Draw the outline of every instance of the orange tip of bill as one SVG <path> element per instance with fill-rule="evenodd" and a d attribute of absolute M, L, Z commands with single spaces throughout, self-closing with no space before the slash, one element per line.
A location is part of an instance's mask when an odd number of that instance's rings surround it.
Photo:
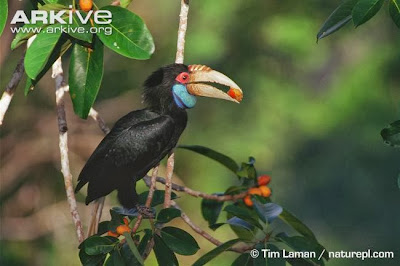
<path fill-rule="evenodd" d="M 239 90 L 235 88 L 230 88 L 228 92 L 227 93 L 230 97 L 238 101 L 239 103 L 242 100 L 243 96 L 242 92 Z"/>

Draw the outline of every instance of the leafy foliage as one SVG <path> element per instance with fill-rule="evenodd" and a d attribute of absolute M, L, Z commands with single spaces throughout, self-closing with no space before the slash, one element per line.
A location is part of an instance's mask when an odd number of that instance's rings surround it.
<path fill-rule="evenodd" d="M 6 24 L 8 16 L 8 1 L 6 0 L 0 0 L 0 36 L 1 36 Z"/>
<path fill-rule="evenodd" d="M 391 0 L 389 3 L 389 12 L 391 17 L 393 21 L 397 26 L 399 29 L 400 27 L 400 1 L 398 0 Z"/>
<path fill-rule="evenodd" d="M 75 113 L 80 117 L 86 119 L 90 110 L 96 99 L 102 81 L 103 71 L 103 45 L 119 54 L 134 59 L 149 59 L 154 50 L 154 43 L 150 32 L 141 18 L 126 8 L 131 1 L 121 1 L 122 7 L 114 6 L 101 7 L 100 10 L 107 10 L 111 12 L 112 20 L 110 24 L 95 24 L 96 20 L 90 17 L 95 13 L 89 13 L 76 9 L 72 16 L 72 23 L 69 27 L 68 34 L 64 33 L 62 29 L 65 25 L 57 24 L 44 24 L 40 22 L 35 24 L 27 24 L 23 26 L 24 31 L 19 31 L 12 42 L 11 48 L 15 49 L 32 37 L 37 35 L 25 55 L 25 70 L 28 77 L 25 89 L 25 95 L 32 90 L 55 61 L 59 57 L 72 48 L 69 79 L 70 93 Z M 38 9 L 49 12 L 69 9 L 70 1 L 52 1 L 48 0 L 37 4 Z M 7 17 L 3 15 L 3 9 L 7 8 L 6 4 L 1 3 L 1 12 L 0 30 L 4 27 L 2 20 Z M 60 19 L 68 20 L 67 11 Z M 99 18 L 102 23 L 107 21 L 103 18 Z M 92 33 L 92 28 L 96 29 L 96 33 Z M 80 16 L 85 22 L 81 21 Z"/>
<path fill-rule="evenodd" d="M 249 194 L 253 203 L 250 207 L 241 199 L 230 202 L 223 202 L 204 198 L 201 203 L 202 214 L 212 230 L 216 230 L 227 224 L 236 233 L 237 238 L 226 242 L 206 253 L 196 261 L 193 265 L 204 265 L 226 251 L 235 248 L 236 244 L 249 245 L 251 249 L 269 248 L 275 251 L 282 252 L 282 245 L 289 250 L 321 252 L 323 248 L 310 229 L 292 214 L 277 204 L 272 202 L 271 198 L 256 194 Z M 179 265 L 176 254 L 188 256 L 196 254 L 200 247 L 191 234 L 180 228 L 166 225 L 173 220 L 181 215 L 181 210 L 173 207 L 158 210 L 154 209 L 156 219 L 155 223 L 151 221 L 152 229 L 139 230 L 134 233 L 128 232 L 118 233 L 122 229 L 135 222 L 139 213 L 136 209 L 128 210 L 116 207 L 110 210 L 112 220 L 101 223 L 98 235 L 90 237 L 81 244 L 80 258 L 83 265 L 91 265 L 94 260 L 97 264 L 112 265 L 119 263 L 119 265 L 139 265 L 143 263 L 143 258 L 146 254 L 149 244 L 154 243 L 153 249 L 159 265 Z M 241 190 L 253 191 L 258 185 L 254 158 L 250 157 L 249 162 L 240 164 L 243 166 L 234 171 L 233 178 L 239 177 Z M 243 254 L 236 258 L 233 265 L 241 263 L 245 265 L 271 264 L 282 265 L 283 260 L 276 258 L 258 258 L 257 261 L 252 259 L 245 249 Z M 221 156 L 210 156 L 210 154 L 222 154 L 208 148 L 200 146 L 195 146 L 194 152 L 202 154 L 217 161 L 234 162 L 231 158 L 225 155 Z M 155 190 L 153 208 L 162 203 L 164 196 L 164 190 Z M 304 265 L 321 265 L 325 262 L 312 259 L 301 259 Z M 297 231 L 295 235 L 287 236 L 287 227 L 276 226 L 280 224 L 285 224 L 291 227 L 290 232 Z M 148 192 L 146 191 L 139 195 L 141 204 L 145 202 Z M 213 193 L 219 196 L 228 195 L 233 192 L 232 188 L 229 193 Z M 270 243 L 273 242 L 281 242 L 280 248 Z M 106 233 L 119 237 L 102 236 Z M 178 198 L 174 193 L 172 198 Z M 109 254 L 106 261 L 105 254 Z"/>
<path fill-rule="evenodd" d="M 346 0 L 337 7 L 327 19 L 321 27 L 317 35 L 317 41 L 335 32 L 344 26 L 350 21 L 353 20 L 354 26 L 357 27 L 365 23 L 375 16 L 382 7 L 385 1 L 383 0 Z M 399 0 L 389 0 L 389 12 L 395 24 L 400 28 L 400 4 Z"/>
<path fill-rule="evenodd" d="M 389 125 L 381 131 L 381 135 L 383 139 L 386 144 L 395 147 L 400 147 L 400 120 L 397 120 Z"/>
<path fill-rule="evenodd" d="M 90 110 L 90 109 L 94 102 L 98 93 L 101 83 L 103 75 L 103 45 L 100 40 L 96 37 L 91 47 L 85 47 L 76 43 L 74 45 L 71 57 L 71 62 L 69 71 L 70 75 L 69 74 L 70 93 L 75 113 L 84 119 L 86 119 Z"/>

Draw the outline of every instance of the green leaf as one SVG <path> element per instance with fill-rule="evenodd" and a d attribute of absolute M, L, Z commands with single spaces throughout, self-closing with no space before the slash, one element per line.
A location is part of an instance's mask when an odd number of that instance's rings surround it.
<path fill-rule="evenodd" d="M 153 230 L 148 229 L 144 229 L 144 235 L 141 240 L 139 244 L 138 249 L 142 257 L 148 244 L 151 240 L 153 236 L 152 231 Z"/>
<path fill-rule="evenodd" d="M 163 204 L 164 200 L 165 191 L 163 190 L 155 190 L 154 193 L 152 201 L 151 206 L 154 207 L 158 205 Z M 147 199 L 148 191 L 145 191 L 139 195 L 139 200 L 138 200 L 140 204 L 144 205 Z M 177 197 L 177 195 L 173 192 L 172 191 L 171 198 L 172 199 L 176 199 Z"/>
<path fill-rule="evenodd" d="M 120 2 L 120 6 L 124 8 L 128 7 L 129 5 L 132 1 L 133 0 L 121 0 Z"/>
<path fill-rule="evenodd" d="M 0 36 L 1 36 L 5 27 L 7 21 L 8 15 L 8 0 L 0 0 Z"/>
<path fill-rule="evenodd" d="M 93 36 L 90 32 L 91 25 L 89 23 L 83 24 L 78 17 L 77 13 L 76 12 L 80 13 L 83 18 L 87 15 L 86 13 L 82 11 L 76 10 L 73 15 L 72 18 L 72 23 L 69 27 L 69 29 L 68 34 L 72 37 L 79 40 L 90 43 L 92 42 Z"/>
<path fill-rule="evenodd" d="M 128 244 L 125 242 L 122 246 L 120 250 L 121 255 L 125 263 L 120 265 L 133 266 L 137 266 L 141 265 L 133 254 Z"/>
<path fill-rule="evenodd" d="M 400 147 L 400 120 L 397 120 L 389 125 L 381 131 L 381 135 L 385 143 L 386 144 L 395 147 Z"/>
<path fill-rule="evenodd" d="M 267 258 L 267 265 L 270 266 L 285 266 L 286 264 L 285 259 L 280 256 L 281 257 L 271 258 Z M 265 243 L 264 246 L 264 248 L 268 249 L 272 252 L 279 252 L 281 255 L 282 253 L 282 252 L 279 248 L 274 245 Z M 258 259 L 260 259 L 261 255 Z"/>
<path fill-rule="evenodd" d="M 359 0 L 348 0 L 346 1 L 345 1 L 337 7 L 327 19 L 322 26 L 317 34 L 317 41 L 335 32 L 341 28 L 349 22 L 352 18 L 352 11 L 355 5 L 358 1 Z"/>
<path fill-rule="evenodd" d="M 27 51 L 24 62 L 25 68 L 26 73 L 31 79 L 36 80 L 38 76 L 44 68 L 49 60 L 51 55 L 57 44 L 61 36 L 62 32 L 60 28 L 62 26 L 59 24 L 48 26 L 47 30 L 39 33 Z M 54 32 L 48 32 L 49 29 Z"/>
<path fill-rule="evenodd" d="M 154 245 L 153 249 L 158 263 L 160 265 L 166 266 L 170 266 L 179 265 L 179 264 L 175 255 L 172 251 L 157 234 L 154 234 Z"/>
<path fill-rule="evenodd" d="M 103 76 L 103 45 L 97 37 L 93 43 L 93 48 L 90 48 L 82 46 L 77 43 L 75 44 L 72 52 L 69 73 L 69 77 L 70 95 L 72 100 L 75 113 L 80 117 L 84 119 L 88 117 L 89 112 L 95 101 L 100 87 Z"/>
<path fill-rule="evenodd" d="M 399 29 L 400 27 L 400 0 L 390 0 L 389 7 L 389 12 L 391 17 L 393 21 L 397 26 Z"/>
<path fill-rule="evenodd" d="M 129 247 L 136 259 L 140 264 L 140 265 L 144 265 L 144 263 L 143 259 L 136 246 L 134 242 L 130 233 L 128 232 L 124 232 L 123 234 L 129 246 Z"/>
<path fill-rule="evenodd" d="M 316 238 L 313 232 L 295 216 L 285 209 L 284 208 L 282 212 L 279 216 L 279 218 L 296 230 L 298 232 L 307 238 L 311 239 L 316 241 Z"/>
<path fill-rule="evenodd" d="M 194 266 L 200 266 L 204 265 L 222 253 L 232 247 L 232 246 L 240 241 L 240 239 L 233 239 L 222 244 L 204 255 L 197 260 L 193 265 Z"/>
<path fill-rule="evenodd" d="M 86 254 L 84 249 L 80 249 L 79 253 L 79 257 L 81 262 L 83 266 L 95 266 L 102 265 L 106 257 L 107 256 L 103 254 L 95 255 L 90 255 Z"/>
<path fill-rule="evenodd" d="M 236 258 L 234 262 L 233 262 L 231 266 L 253 266 L 253 260 L 254 260 L 250 255 L 249 253 L 244 253 L 242 254 Z"/>
<path fill-rule="evenodd" d="M 13 40 L 11 44 L 11 49 L 13 50 L 15 49 L 28 40 L 32 36 L 41 32 L 41 29 L 46 27 L 49 25 L 45 25 L 40 21 L 39 21 L 35 24 L 26 24 L 20 28 L 20 29 Z"/>
<path fill-rule="evenodd" d="M 173 219 L 181 216 L 181 211 L 178 209 L 171 207 L 172 208 L 161 209 L 157 216 L 157 222 L 160 223 L 167 223 Z"/>
<path fill-rule="evenodd" d="M 264 223 L 268 221 L 268 223 L 270 223 L 281 214 L 283 210 L 282 207 L 274 203 L 268 203 L 262 204 L 256 200 L 252 202 L 254 202 L 254 206 L 256 211 L 259 216 L 259 217 Z"/>
<path fill-rule="evenodd" d="M 235 216 L 229 219 L 228 219 L 226 223 L 232 226 L 234 226 L 239 227 L 251 232 L 254 230 L 254 226 L 247 222 L 242 219 L 239 218 Z"/>
<path fill-rule="evenodd" d="M 269 266 L 285 266 L 286 264 L 284 257 L 283 259 L 283 254 L 281 250 L 277 247 L 274 245 L 270 244 L 267 242 L 260 242 L 262 243 L 258 243 L 255 247 L 259 252 L 260 250 L 260 255 L 256 258 L 254 260 L 254 266 L 268 265 Z M 281 256 L 277 257 L 276 258 L 271 255 L 270 257 L 266 258 L 264 258 L 261 251 L 263 249 L 268 249 L 272 252 L 279 252 Z M 302 265 L 300 264 L 293 264 L 296 265 Z"/>
<path fill-rule="evenodd" d="M 106 46 L 115 52 L 129 58 L 138 59 L 149 59 L 154 50 L 154 43 L 150 32 L 141 18 L 135 14 L 124 8 L 116 6 L 107 6 L 100 9 L 101 10 L 109 10 L 112 14 L 112 21 L 109 25 L 94 24 L 99 30 L 97 35 Z M 108 35 L 106 31 L 102 30 L 105 26 L 112 28 L 112 34 Z"/>
<path fill-rule="evenodd" d="M 52 66 L 55 61 L 61 56 L 70 48 L 72 44 L 70 40 L 61 35 L 61 38 L 52 52 L 46 64 L 42 70 L 37 76 L 35 80 L 31 79 L 32 78 L 27 77 L 24 93 L 26 95 L 33 90 L 36 85 Z"/>
<path fill-rule="evenodd" d="M 103 234 L 108 232 L 110 229 L 109 230 L 110 225 L 110 221 L 103 221 L 99 223 L 98 227 L 98 231 L 96 235 L 103 235 Z"/>
<path fill-rule="evenodd" d="M 398 176 L 398 181 L 397 179 L 398 182 L 398 186 L 400 190 L 400 173 Z"/>
<path fill-rule="evenodd" d="M 246 179 L 243 179 L 242 185 L 249 186 L 253 186 L 256 184 L 257 180 L 257 172 L 254 166 L 255 162 L 255 158 L 251 157 L 249 157 L 249 162 L 247 163 L 243 163 L 241 164 L 241 168 L 237 171 L 237 175 L 240 177 L 244 178 Z"/>
<path fill-rule="evenodd" d="M 41 5 L 37 8 L 40 10 L 49 11 L 55 10 L 54 11 L 66 10 L 69 8 L 64 5 L 56 3 L 48 3 L 50 4 Z"/>
<path fill-rule="evenodd" d="M 215 224 L 219 216 L 221 211 L 224 204 L 224 202 L 206 199 L 203 199 L 201 203 L 201 210 L 203 218 L 208 222 L 209 226 Z"/>
<path fill-rule="evenodd" d="M 84 248 L 85 252 L 89 255 L 93 255 L 106 254 L 112 251 L 113 250 L 118 239 L 114 239 L 117 240 L 113 242 L 110 238 L 103 237 L 99 236 L 91 236 L 91 237 L 84 241 Z"/>
<path fill-rule="evenodd" d="M 238 171 L 239 167 L 235 161 L 229 157 L 223 154 L 209 148 L 203 146 L 195 145 L 181 145 L 177 147 L 179 148 L 186 149 L 191 151 L 196 152 L 216 161 L 220 163 L 235 173 Z"/>
<path fill-rule="evenodd" d="M 200 249 L 196 241 L 190 234 L 183 230 L 175 227 L 165 227 L 161 229 L 161 237 L 166 245 L 173 251 L 181 255 L 193 255 Z"/>
<path fill-rule="evenodd" d="M 242 219 L 247 222 L 254 226 L 255 226 L 260 229 L 263 230 L 263 228 L 258 221 L 258 216 L 256 216 L 256 213 L 254 213 L 249 210 L 245 207 L 242 207 L 234 205 L 229 205 L 225 207 L 224 210 L 232 215 Z"/>
<path fill-rule="evenodd" d="M 307 252 L 315 251 L 317 255 L 318 254 L 321 254 L 324 249 L 324 247 L 322 246 L 317 242 L 306 238 L 301 236 L 294 236 L 290 237 L 285 235 L 286 234 L 278 234 L 275 238 L 279 241 L 281 241 L 285 243 L 294 250 L 297 251 L 309 251 Z M 319 265 L 318 257 L 316 258 L 310 258 L 310 260 L 318 263 Z M 324 252 L 323 258 L 328 258 L 328 252 Z"/>
<path fill-rule="evenodd" d="M 110 209 L 111 220 L 109 224 L 109 230 L 114 231 L 115 231 L 118 226 L 124 224 L 123 217 L 125 215 L 121 215 L 118 211 L 117 207 L 113 207 L 115 208 Z"/>
<path fill-rule="evenodd" d="M 120 253 L 116 250 L 113 250 L 110 254 L 110 255 L 106 261 L 104 265 L 105 266 L 120 266 L 125 265 L 124 259 L 123 258 Z"/>
<path fill-rule="evenodd" d="M 384 2 L 384 0 L 359 0 L 354 7 L 352 11 L 352 16 L 354 24 L 357 27 L 371 19 L 381 8 Z"/>

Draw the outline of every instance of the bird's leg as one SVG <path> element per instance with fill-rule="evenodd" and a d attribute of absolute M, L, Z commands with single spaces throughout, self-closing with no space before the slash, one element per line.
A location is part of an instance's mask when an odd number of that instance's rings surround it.
<path fill-rule="evenodd" d="M 137 204 L 136 207 L 137 210 L 139 214 L 143 216 L 143 218 L 148 219 L 150 219 L 155 218 L 155 214 L 152 208 L 150 207 L 146 207 L 145 205 L 141 205 Z"/>

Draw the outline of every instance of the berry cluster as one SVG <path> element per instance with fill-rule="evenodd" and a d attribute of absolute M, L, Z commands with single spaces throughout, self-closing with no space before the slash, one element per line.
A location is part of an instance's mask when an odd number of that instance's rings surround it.
<path fill-rule="evenodd" d="M 258 187 L 254 187 L 249 189 L 248 191 L 248 195 L 245 196 L 243 200 L 246 206 L 250 207 L 253 206 L 253 201 L 252 203 L 251 195 L 258 195 L 264 197 L 270 197 L 271 193 L 271 189 L 267 186 L 270 182 L 272 178 L 268 175 L 262 175 L 258 177 L 257 181 Z"/>
<path fill-rule="evenodd" d="M 131 228 L 129 226 L 129 220 L 127 218 L 123 218 L 124 224 L 117 227 L 115 232 L 113 231 L 108 231 L 107 235 L 110 236 L 118 238 L 121 235 L 125 232 L 131 232 Z"/>

